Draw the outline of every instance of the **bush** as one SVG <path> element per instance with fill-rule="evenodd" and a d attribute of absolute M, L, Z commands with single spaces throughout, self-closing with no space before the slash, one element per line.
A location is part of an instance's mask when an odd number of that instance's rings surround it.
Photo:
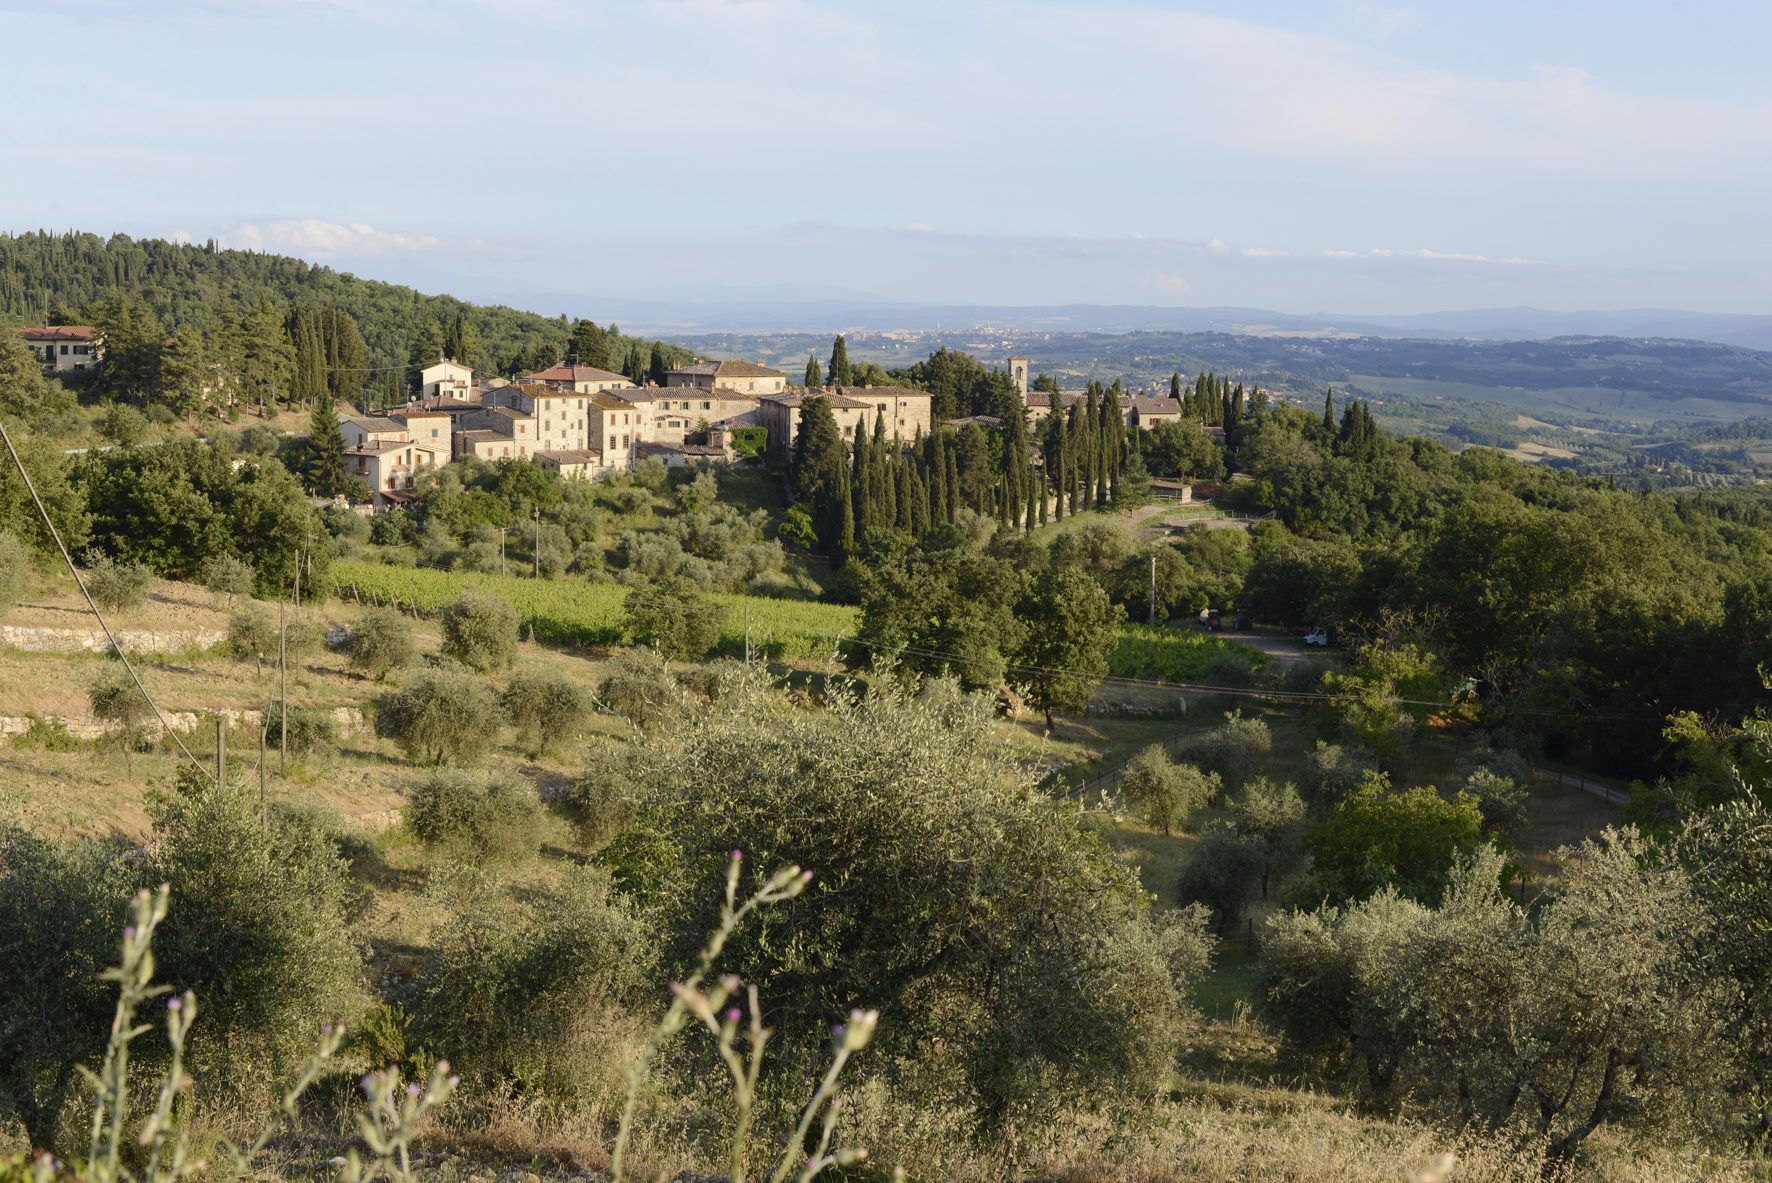
<path fill-rule="evenodd" d="M 719 642 L 729 611 L 727 607 L 710 601 L 694 583 L 684 578 L 669 578 L 649 586 L 636 587 L 628 594 L 625 605 L 629 616 L 629 627 L 637 642 L 651 645 L 668 659 L 691 660 L 702 657 Z"/>
<path fill-rule="evenodd" d="M 1186 818 L 1191 812 L 1208 804 L 1218 793 L 1222 781 L 1217 773 L 1205 774 L 1191 765 L 1172 763 L 1162 745 L 1151 745 L 1142 751 L 1127 767 L 1120 784 L 1122 794 L 1135 806 L 1144 810 L 1151 823 L 1161 827 L 1168 836 L 1175 822 Z"/>
<path fill-rule="evenodd" d="M 438 849 L 457 859 L 468 862 L 504 863 L 525 861 L 536 856 L 545 826 L 544 810 L 532 786 L 513 778 L 496 775 L 480 781 L 457 769 L 441 768 L 431 773 L 413 790 L 405 824 L 426 846 Z"/>
<path fill-rule="evenodd" d="M 1311 760 L 1312 774 L 1307 780 L 1307 786 L 1315 802 L 1322 806 L 1332 807 L 1339 804 L 1358 788 L 1367 777 L 1376 773 L 1376 765 L 1369 753 L 1359 748 L 1328 744 L 1319 740 Z"/>
<path fill-rule="evenodd" d="M 278 649 L 279 631 L 277 621 L 263 604 L 249 603 L 230 617 L 229 632 L 229 647 L 239 660 L 254 659 L 258 673 L 262 676 L 264 661 L 275 659 Z"/>
<path fill-rule="evenodd" d="M 352 632 L 348 642 L 350 665 L 380 682 L 390 670 L 407 668 L 415 661 L 417 655 L 410 621 L 394 609 L 371 609 Z"/>
<path fill-rule="evenodd" d="M 1252 659 L 1245 654 L 1233 649 L 1221 648 L 1207 660 L 1205 679 L 1210 686 L 1234 689 L 1247 688 L 1255 684 L 1256 675 Z"/>
<path fill-rule="evenodd" d="M 664 487 L 669 475 L 668 467 L 657 456 L 647 456 L 635 463 L 632 469 L 632 478 L 635 483 L 652 493 L 656 493 Z"/>
<path fill-rule="evenodd" d="M 396 740 L 413 763 L 471 765 L 480 762 L 504 720 L 492 691 L 465 675 L 444 669 L 420 673 L 405 687 L 381 699 L 377 722 L 384 733 Z"/>
<path fill-rule="evenodd" d="M 1312 828 L 1303 845 L 1312 858 L 1311 874 L 1292 889 L 1288 898 L 1303 907 L 1366 898 L 1387 887 L 1425 904 L 1436 904 L 1447 887 L 1457 859 L 1471 856 L 1482 842 L 1482 816 L 1475 800 L 1462 791 L 1449 802 L 1430 786 L 1393 791 L 1387 775 L 1374 773 L 1325 820 Z"/>
<path fill-rule="evenodd" d="M 589 696 L 571 679 L 557 672 L 534 672 L 515 675 L 503 696 L 502 703 L 506 716 L 517 729 L 517 742 L 534 755 L 549 751 L 558 751 L 560 742 L 581 726 L 591 707 Z"/>
<path fill-rule="evenodd" d="M 377 546 L 405 546 L 417 539 L 418 533 L 413 515 L 405 510 L 375 515 L 370 521 L 370 540 Z"/>
<path fill-rule="evenodd" d="M 1271 750 L 1271 737 L 1265 723 L 1258 719 L 1244 720 L 1239 711 L 1225 713 L 1226 723 L 1208 732 L 1194 734 L 1183 740 L 1178 749 L 1178 758 L 1208 773 L 1216 774 L 1227 787 L 1240 785 L 1252 770 L 1255 759 Z"/>
<path fill-rule="evenodd" d="M 0 977 L 7 985 L 0 993 L 0 1119 L 22 1125 L 30 1145 L 66 1153 L 81 1135 L 63 1124 L 69 1105 L 86 1090 L 75 1065 L 99 1063 L 115 995 L 99 976 L 115 953 L 114 932 L 133 883 L 116 847 L 92 843 L 61 845 L 29 833 L 10 823 L 0 823 L 0 932 Z"/>
<path fill-rule="evenodd" d="M 695 713 L 684 725 L 641 742 L 636 758 L 646 770 L 639 826 L 603 852 L 621 882 L 654 900 L 669 930 L 668 968 L 679 973 L 713 925 L 734 848 L 759 875 L 793 863 L 817 869 L 811 888 L 791 903 L 764 912 L 727 946 L 722 963 L 767 997 L 796 999 L 772 1021 L 787 1048 L 811 1055 L 859 999 L 881 1006 L 884 1057 L 928 1058 L 931 1046 L 943 1047 L 941 1070 L 984 1125 L 1091 1095 L 1147 1094 L 1167 1080 L 1183 1010 L 1165 941 L 1150 923 L 1148 898 L 1133 871 L 1112 857 L 1073 805 L 1061 807 L 1034 788 L 1029 771 L 1001 744 L 987 720 L 957 729 L 926 704 L 885 690 L 859 704 L 837 697 L 826 711 L 787 711 L 775 700 Z M 669 891 L 649 889 L 668 876 Z M 988 922 L 977 909 L 990 900 Z"/>
<path fill-rule="evenodd" d="M 231 611 L 235 596 L 249 595 L 254 587 L 255 573 L 251 565 L 235 557 L 224 555 L 211 560 L 204 568 L 205 586 L 215 597 L 225 599 L 227 608 Z"/>
<path fill-rule="evenodd" d="M 1257 845 L 1240 834 L 1232 824 L 1217 819 L 1204 827 L 1178 878 L 1176 899 L 1184 905 L 1200 904 L 1208 909 L 1219 926 L 1234 925 L 1239 921 L 1247 904 L 1253 899 L 1262 869 L 1262 855 Z"/>
<path fill-rule="evenodd" d="M 133 778 L 133 753 L 142 745 L 146 725 L 156 717 L 152 705 L 128 670 L 121 663 L 107 664 L 88 686 L 89 711 L 96 720 L 117 725 L 108 738 L 125 753 L 129 774 Z"/>
<path fill-rule="evenodd" d="M 299 760 L 333 751 L 338 737 L 338 727 L 330 711 L 317 707 L 291 707 L 288 711 L 288 752 Z M 266 738 L 267 748 L 282 749 L 284 735 L 282 711 L 274 710 L 269 717 Z"/>
<path fill-rule="evenodd" d="M 129 447 L 141 442 L 148 434 L 149 422 L 146 416 L 134 408 L 125 404 L 112 403 L 105 410 L 97 423 L 97 430 L 101 437 L 118 447 Z"/>
<path fill-rule="evenodd" d="M 512 603 L 500 596 L 470 588 L 442 609 L 443 653 L 480 672 L 509 668 L 514 664 L 519 641 L 519 617 Z"/>
<path fill-rule="evenodd" d="M 614 658 L 598 689 L 598 697 L 609 710 L 642 727 L 674 719 L 683 707 L 683 691 L 663 658 L 651 650 L 634 650 Z"/>
<path fill-rule="evenodd" d="M 619 1094 L 623 1066 L 633 1061 L 649 1025 L 630 1016 L 651 1011 L 659 951 L 651 931 L 628 901 L 611 897 L 606 873 L 590 869 L 568 870 L 554 893 L 539 903 L 519 908 L 485 876 L 469 873 L 439 874 L 432 894 L 455 898 L 448 922 L 439 928 L 435 968 L 428 977 L 414 1040 L 445 1056 L 463 1077 L 492 1086 L 519 1084 L 527 1096 L 564 1101 L 592 1102 Z"/>
<path fill-rule="evenodd" d="M 1528 794 L 1511 779 L 1499 776 L 1487 768 L 1480 768 L 1470 774 L 1465 783 L 1464 792 L 1474 798 L 1482 817 L 1484 834 L 1504 839 L 1526 826 L 1528 820 L 1526 806 Z"/>
<path fill-rule="evenodd" d="M 139 607 L 145 600 L 153 579 L 151 570 L 141 563 L 117 564 L 107 555 L 95 550 L 89 550 L 84 558 L 87 568 L 84 578 L 87 590 L 99 608 L 109 611 L 125 611 Z"/>
<path fill-rule="evenodd" d="M 362 967 L 348 919 L 360 897 L 333 837 L 311 812 L 281 811 L 264 816 L 256 789 L 216 787 L 193 794 L 169 794 L 149 806 L 157 834 L 140 877 L 142 884 L 171 884 L 173 907 L 153 946 L 161 978 L 176 990 L 193 989 L 203 1001 L 203 1016 L 191 1034 L 193 1059 L 249 1094 L 263 1091 L 270 1074 L 300 1060 L 323 1022 L 354 1023 L 366 1004 Z"/>
<path fill-rule="evenodd" d="M 0 619 L 14 609 L 27 592 L 30 579 L 30 552 L 10 530 L 0 530 Z"/>

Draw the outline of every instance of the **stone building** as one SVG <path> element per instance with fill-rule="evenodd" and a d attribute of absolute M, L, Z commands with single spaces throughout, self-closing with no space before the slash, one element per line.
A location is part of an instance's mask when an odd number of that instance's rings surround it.
<path fill-rule="evenodd" d="M 560 390 L 580 394 L 595 394 L 631 387 L 635 385 L 625 376 L 589 366 L 560 365 L 522 378 L 521 383 L 541 383 Z"/>
<path fill-rule="evenodd" d="M 666 371 L 666 388 L 695 387 L 706 390 L 721 388 L 743 395 L 758 396 L 784 393 L 787 388 L 787 376 L 785 372 L 742 360 L 729 360 L 705 362 Z"/>
<path fill-rule="evenodd" d="M 852 445 L 858 430 L 871 437 L 876 420 L 882 423 L 885 438 L 911 441 L 920 433 L 926 436 L 931 429 L 930 393 L 894 387 L 828 387 L 814 393 L 828 399 L 842 439 Z M 759 401 L 760 425 L 768 429 L 767 457 L 771 463 L 786 463 L 791 459 L 799 425 L 800 409 L 808 395 L 799 391 L 777 395 L 765 395 Z"/>

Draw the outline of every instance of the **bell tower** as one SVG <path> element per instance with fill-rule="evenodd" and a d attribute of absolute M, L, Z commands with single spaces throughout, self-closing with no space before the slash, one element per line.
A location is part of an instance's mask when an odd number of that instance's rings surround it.
<path fill-rule="evenodd" d="M 1016 354 L 1008 359 L 1009 374 L 1017 389 L 1025 401 L 1028 391 L 1028 358 Z"/>

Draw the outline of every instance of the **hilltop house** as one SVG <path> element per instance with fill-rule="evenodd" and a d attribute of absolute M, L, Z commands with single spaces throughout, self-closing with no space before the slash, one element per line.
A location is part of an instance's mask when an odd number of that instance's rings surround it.
<path fill-rule="evenodd" d="M 445 359 L 420 370 L 420 398 L 453 398 L 467 401 L 473 386 L 473 372 L 470 367 Z"/>
<path fill-rule="evenodd" d="M 1179 422 L 1182 414 L 1180 401 L 1172 398 L 1125 396 L 1119 402 L 1122 417 L 1127 427 L 1141 427 L 1147 430 L 1162 421 Z M 1025 397 L 1030 427 L 1039 424 L 1052 410 L 1055 396 L 1059 401 L 1059 405 L 1068 413 L 1071 406 L 1085 399 L 1085 393 L 1072 391 L 1056 396 L 1043 392 L 1028 392 Z"/>
<path fill-rule="evenodd" d="M 788 379 L 785 372 L 745 361 L 729 360 L 700 363 L 666 371 L 665 384 L 666 388 L 693 387 L 710 391 L 722 388 L 741 394 L 753 396 L 784 393 Z"/>
<path fill-rule="evenodd" d="M 102 355 L 102 344 L 99 330 L 93 326 L 46 326 L 22 328 L 18 330 L 25 341 L 37 355 L 42 366 L 56 372 L 83 371 L 97 368 Z"/>
<path fill-rule="evenodd" d="M 560 365 L 519 379 L 520 383 L 540 383 L 559 390 L 580 394 L 592 394 L 632 387 L 633 383 L 623 375 L 588 366 L 576 366 Z"/>
<path fill-rule="evenodd" d="M 858 430 L 871 434 L 876 420 L 882 421 L 886 438 L 909 440 L 931 431 L 931 395 L 927 392 L 895 387 L 829 387 L 811 393 L 828 399 L 842 439 L 852 444 Z M 760 396 L 758 412 L 761 423 L 768 430 L 767 457 L 771 463 L 787 463 L 791 458 L 799 426 L 799 411 L 808 394 L 799 392 Z"/>
<path fill-rule="evenodd" d="M 535 438 L 541 448 L 582 450 L 587 446 L 586 410 L 587 398 L 546 384 L 524 382 L 486 391 L 483 405 L 488 408 L 504 407 L 530 417 L 534 422 Z"/>
<path fill-rule="evenodd" d="M 483 431 L 490 431 L 502 437 L 505 442 L 494 456 L 522 458 L 537 450 L 537 423 L 532 416 L 510 407 L 494 406 L 481 408 L 460 418 L 459 440 Z"/>

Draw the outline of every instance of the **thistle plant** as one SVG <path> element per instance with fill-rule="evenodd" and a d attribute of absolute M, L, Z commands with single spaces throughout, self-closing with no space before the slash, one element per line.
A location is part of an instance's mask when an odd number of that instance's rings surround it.
<path fill-rule="evenodd" d="M 673 1001 L 629 1073 L 628 1091 L 611 1162 L 611 1183 L 623 1183 L 624 1158 L 639 1090 L 657 1050 L 695 1018 L 715 1036 L 720 1054 L 733 1079 L 737 1115 L 728 1155 L 731 1183 L 747 1180 L 748 1148 L 759 1075 L 770 1030 L 762 1025 L 760 1003 L 755 985 L 748 986 L 749 1025 L 744 1032 L 749 1054 L 738 1049 L 742 1010 L 729 1005 L 743 984 L 736 975 L 723 975 L 705 990 L 701 987 L 734 931 L 755 908 L 798 897 L 813 876 L 795 865 L 778 872 L 741 905 L 736 898 L 743 853 L 734 850 L 729 864 L 720 923 L 699 955 L 697 969 L 682 983 L 672 983 Z M 878 1022 L 877 1011 L 852 1011 L 849 1023 L 832 1028 L 835 1045 L 830 1066 L 783 1151 L 769 1183 L 783 1183 L 798 1164 L 798 1183 L 808 1183 L 829 1165 L 851 1165 L 866 1159 L 866 1149 L 829 1149 L 841 1103 L 836 1082 L 849 1059 L 870 1042 Z M 814 1121 L 823 1121 L 818 1147 L 810 1157 L 801 1158 L 805 1141 Z"/>
<path fill-rule="evenodd" d="M 158 1087 L 156 1105 L 133 1138 L 146 1152 L 146 1164 L 138 1174 L 123 1163 L 123 1149 L 129 1117 L 129 1064 L 131 1043 L 153 1025 L 136 1021 L 140 1010 L 171 991 L 169 987 L 154 984 L 153 936 L 168 913 L 170 890 L 164 883 L 156 892 L 140 891 L 132 902 L 130 923 L 123 928 L 121 964 L 102 973 L 103 980 L 118 982 L 120 996 L 100 1070 L 79 1069 L 95 1091 L 86 1161 L 67 1165 L 44 1153 L 21 1171 L 19 1162 L 0 1163 L 0 1173 L 10 1181 L 23 1177 L 34 1183 L 70 1178 L 80 1183 L 174 1183 L 201 1174 L 231 1183 L 253 1176 L 253 1161 L 286 1121 L 296 1119 L 298 1099 L 314 1082 L 345 1038 L 343 1025 L 324 1025 L 318 1044 L 255 1139 L 242 1147 L 222 1139 L 217 1145 L 227 1164 L 214 1172 L 206 1160 L 192 1158 L 188 1130 L 174 1129 L 177 1098 L 192 1089 L 193 1081 L 183 1068 L 187 1037 L 199 1014 L 196 996 L 190 991 L 166 998 L 166 1031 L 172 1057 Z M 364 1078 L 372 1110 L 359 1118 L 359 1127 L 374 1158 L 365 1166 L 353 1149 L 344 1170 L 344 1183 L 365 1183 L 383 1173 L 400 1183 L 411 1179 L 407 1149 L 425 1112 L 448 1097 L 457 1081 L 440 1062 L 427 1090 L 409 1085 L 402 1100 L 397 1069 Z"/>

